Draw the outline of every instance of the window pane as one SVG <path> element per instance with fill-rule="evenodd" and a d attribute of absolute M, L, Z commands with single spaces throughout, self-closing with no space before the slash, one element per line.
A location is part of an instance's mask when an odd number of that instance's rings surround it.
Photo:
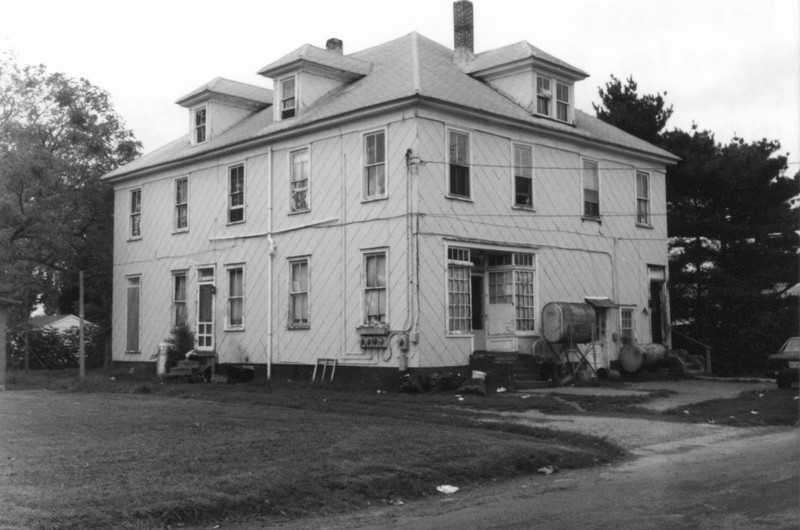
<path fill-rule="evenodd" d="M 127 308 L 126 351 L 139 351 L 139 329 L 140 307 L 140 278 L 129 278 L 127 292 Z"/>

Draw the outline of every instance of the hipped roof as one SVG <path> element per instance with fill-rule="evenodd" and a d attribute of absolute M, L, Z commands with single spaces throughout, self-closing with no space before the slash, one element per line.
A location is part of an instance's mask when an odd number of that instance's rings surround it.
<path fill-rule="evenodd" d="M 105 175 L 104 179 L 112 180 L 168 164 L 184 162 L 200 156 L 262 139 L 266 141 L 294 129 L 386 104 L 415 97 L 478 112 L 485 116 L 514 121 L 523 127 L 530 126 L 539 130 L 618 147 L 673 163 L 679 159 L 668 152 L 612 126 L 580 110 L 575 110 L 575 126 L 535 115 L 470 75 L 454 63 L 454 51 L 417 33 L 413 32 L 400 38 L 344 57 L 354 60 L 351 64 L 371 64 L 369 73 L 356 81 L 344 84 L 316 102 L 296 118 L 275 122 L 271 107 L 256 112 L 220 135 L 201 145 L 191 145 L 186 135 Z M 321 54 L 332 61 L 340 55 L 336 52 L 306 47 L 318 61 Z M 268 71 L 303 55 L 297 51 L 261 70 Z M 514 45 L 500 54 L 528 54 L 534 47 Z M 479 53 L 478 61 L 496 62 L 498 54 L 485 55 L 490 59 L 482 59 Z"/>

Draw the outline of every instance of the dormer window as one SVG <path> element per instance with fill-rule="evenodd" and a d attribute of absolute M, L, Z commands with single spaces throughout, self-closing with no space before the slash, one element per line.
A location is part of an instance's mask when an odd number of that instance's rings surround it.
<path fill-rule="evenodd" d="M 556 99 L 556 117 L 558 120 L 568 122 L 569 120 L 569 110 L 570 104 L 569 89 L 568 85 L 557 82 L 556 84 L 557 88 Z"/>
<path fill-rule="evenodd" d="M 551 92 L 551 79 L 543 77 L 537 75 L 537 97 L 536 101 L 537 107 L 536 112 L 546 116 L 550 116 L 551 102 L 552 93 Z"/>
<path fill-rule="evenodd" d="M 194 115 L 193 126 L 194 131 L 193 134 L 194 144 L 200 144 L 205 142 L 207 138 L 207 112 L 206 107 L 201 107 L 193 110 Z"/>
<path fill-rule="evenodd" d="M 294 76 L 280 80 L 280 91 L 281 95 L 280 108 L 280 115 L 281 119 L 293 118 L 296 114 L 296 81 Z"/>

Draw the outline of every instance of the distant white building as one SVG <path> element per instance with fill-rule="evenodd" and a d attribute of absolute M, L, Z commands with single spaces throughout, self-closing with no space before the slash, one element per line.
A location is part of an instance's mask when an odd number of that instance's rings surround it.
<path fill-rule="evenodd" d="M 79 328 L 80 324 L 80 318 L 71 314 L 61 314 L 59 315 L 41 316 L 33 317 L 27 321 L 28 325 L 33 328 L 45 329 L 63 331 L 73 328 Z M 85 320 L 84 321 L 85 326 L 94 326 L 96 325 Z"/>
<path fill-rule="evenodd" d="M 597 308 L 597 347 L 602 365 L 616 358 L 623 343 L 670 343 L 668 291 L 665 169 L 678 158 L 574 108 L 575 92 L 588 74 L 526 42 L 474 54 L 471 3 L 455 2 L 455 51 L 414 33 L 356 53 L 345 54 L 340 40 L 331 38 L 324 49 L 307 44 L 258 71 L 273 82 L 274 90 L 217 78 L 177 101 L 187 109 L 187 135 L 104 176 L 115 189 L 113 360 L 146 363 L 175 324 L 188 324 L 196 335 L 196 350 L 216 353 L 219 362 L 278 365 L 315 365 L 319 359 L 336 359 L 340 366 L 428 369 L 465 366 L 474 351 L 531 353 L 541 333 L 540 311 L 549 301 L 591 303 Z"/>

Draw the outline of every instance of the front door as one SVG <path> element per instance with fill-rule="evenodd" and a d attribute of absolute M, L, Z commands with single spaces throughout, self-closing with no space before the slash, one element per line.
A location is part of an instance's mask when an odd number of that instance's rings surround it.
<path fill-rule="evenodd" d="M 198 310 L 196 340 L 197 351 L 213 351 L 215 346 L 214 341 L 214 297 L 215 293 L 214 278 L 214 268 L 198 269 Z"/>
<path fill-rule="evenodd" d="M 486 351 L 485 313 L 484 274 L 473 274 L 471 277 L 471 298 L 472 320 L 473 342 L 473 351 Z"/>
<path fill-rule="evenodd" d="M 648 267 L 648 273 L 650 284 L 650 309 L 651 335 L 652 343 L 659 344 L 664 344 L 664 339 L 665 319 L 664 302 L 665 298 L 664 294 L 666 282 L 665 267 Z"/>
<path fill-rule="evenodd" d="M 486 318 L 489 349 L 493 351 L 515 351 L 516 347 L 515 332 L 515 319 L 513 272 L 512 270 L 489 270 L 488 275 L 488 301 Z"/>

